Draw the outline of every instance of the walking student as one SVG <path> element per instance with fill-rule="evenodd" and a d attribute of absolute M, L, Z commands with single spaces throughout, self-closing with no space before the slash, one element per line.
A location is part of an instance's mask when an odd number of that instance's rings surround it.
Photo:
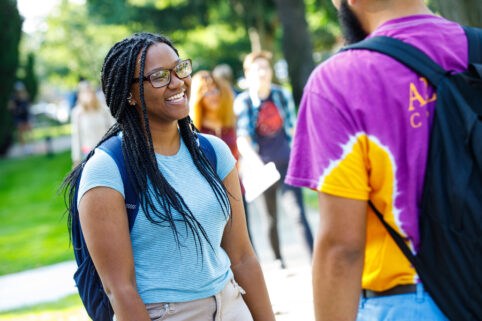
<path fill-rule="evenodd" d="M 89 154 L 86 160 L 74 170 L 67 182 L 72 189 L 82 165 L 83 169 L 78 190 L 78 210 L 83 234 L 92 259 L 117 320 L 275 320 L 261 269 L 248 238 L 238 176 L 235 166 L 235 160 L 226 144 L 219 138 L 194 132 L 192 123 L 188 115 L 192 67 L 190 59 L 180 58 L 177 50 L 166 37 L 148 33 L 140 33 L 116 43 L 106 56 L 101 73 L 102 88 L 109 108 L 116 122 L 99 144 L 114 136 L 119 135 L 130 181 L 141 206 L 131 228 L 126 211 L 131 204 L 125 204 L 123 180 L 113 159 L 109 154 L 98 148 Z M 215 153 L 216 164 L 211 163 L 200 147 L 201 138 L 208 141 Z"/>
<path fill-rule="evenodd" d="M 306 215 L 302 198 L 301 189 L 287 185 L 283 183 L 287 170 L 291 148 L 290 144 L 296 116 L 292 95 L 285 89 L 272 83 L 271 53 L 262 51 L 248 54 L 244 60 L 243 65 L 248 86 L 247 90 L 237 96 L 234 103 L 235 112 L 238 116 L 238 126 L 237 131 L 239 148 L 242 156 L 252 155 L 260 163 L 266 163 L 273 162 L 280 174 L 281 180 L 270 187 L 263 193 L 269 216 L 269 238 L 275 257 L 280 263 L 281 267 L 285 268 L 285 263 L 282 257 L 279 241 L 278 224 L 278 211 L 277 202 L 279 193 L 283 206 L 287 213 L 296 218 L 298 228 L 303 237 L 310 255 L 313 247 L 313 238 Z"/>
<path fill-rule="evenodd" d="M 289 184 L 311 188 L 319 191 L 320 222 L 313 260 L 313 285 L 316 320 L 447 320 L 425 289 L 413 267 L 368 205 L 370 200 L 381 213 L 385 221 L 404 237 L 408 246 L 416 253 L 420 242 L 418 222 L 431 128 L 437 96 L 432 85 L 423 77 L 389 56 L 369 50 L 346 50 L 324 62 L 313 71 L 304 90 L 287 178 Z M 433 14 L 421 0 L 334 0 L 347 44 L 355 43 L 367 37 L 384 36 L 395 38 L 418 48 L 446 70 L 457 72 L 466 71 L 468 64 L 467 38 L 461 26 Z"/>

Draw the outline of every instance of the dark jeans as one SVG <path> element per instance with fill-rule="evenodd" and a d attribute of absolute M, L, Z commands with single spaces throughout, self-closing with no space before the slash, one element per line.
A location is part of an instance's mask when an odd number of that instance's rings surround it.
<path fill-rule="evenodd" d="M 303 235 L 310 253 L 311 255 L 313 251 L 313 236 L 307 220 L 303 202 L 301 189 L 285 184 L 284 181 L 287 171 L 288 164 L 284 165 L 275 164 L 281 176 L 280 180 L 269 188 L 263 193 L 269 216 L 269 239 L 276 259 L 282 260 L 279 242 L 278 225 L 278 216 L 277 199 L 280 194 L 281 198 L 281 202 L 285 211 L 292 216 L 297 218 L 298 229 Z"/>

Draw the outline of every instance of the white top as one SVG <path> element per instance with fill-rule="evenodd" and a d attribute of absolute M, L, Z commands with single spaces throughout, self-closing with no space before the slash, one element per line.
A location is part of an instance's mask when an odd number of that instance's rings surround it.
<path fill-rule="evenodd" d="M 81 105 L 76 105 L 72 111 L 71 119 L 72 127 L 72 158 L 73 162 L 78 162 L 82 159 L 84 155 L 91 151 L 97 144 L 107 131 L 114 123 L 115 121 L 108 111 L 106 107 L 102 106 L 99 110 L 84 110 Z"/>

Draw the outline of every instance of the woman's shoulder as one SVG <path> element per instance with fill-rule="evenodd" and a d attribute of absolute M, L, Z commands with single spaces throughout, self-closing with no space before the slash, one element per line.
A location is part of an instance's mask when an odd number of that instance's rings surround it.
<path fill-rule="evenodd" d="M 82 173 L 79 189 L 79 200 L 84 193 L 95 187 L 109 187 L 118 191 L 124 196 L 124 192 L 122 178 L 117 165 L 113 158 L 106 152 L 96 147 L 94 155 L 85 163 Z"/>
<path fill-rule="evenodd" d="M 227 144 L 221 139 L 216 136 L 207 134 L 199 134 L 206 138 L 213 148 L 216 154 L 217 172 L 220 178 L 224 179 L 227 174 L 231 171 L 234 166 L 236 161 L 229 148 Z"/>

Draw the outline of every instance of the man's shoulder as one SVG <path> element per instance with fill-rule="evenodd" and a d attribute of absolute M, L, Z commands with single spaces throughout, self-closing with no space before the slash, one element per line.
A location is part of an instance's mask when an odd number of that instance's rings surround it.
<path fill-rule="evenodd" d="M 363 78 L 373 72 L 373 68 L 377 68 L 377 64 L 380 54 L 366 50 L 350 50 L 336 53 L 332 56 L 315 67 L 309 78 L 305 89 L 311 91 L 317 92 L 320 88 L 333 87 L 343 87 L 344 85 L 348 85 L 352 86 L 356 83 L 360 83 L 364 82 Z"/>

